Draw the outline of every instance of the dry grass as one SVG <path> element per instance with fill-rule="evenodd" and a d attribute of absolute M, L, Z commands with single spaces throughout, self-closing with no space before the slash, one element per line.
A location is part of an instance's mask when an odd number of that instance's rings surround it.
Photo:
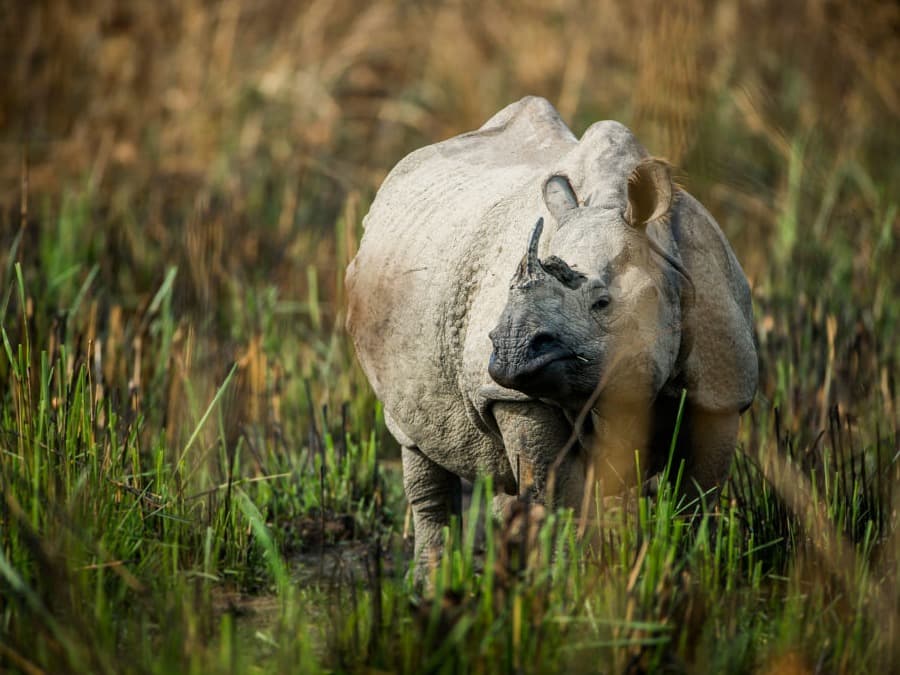
<path fill-rule="evenodd" d="M 883 197 L 864 180 L 877 180 L 895 194 L 900 181 L 898 164 L 883 159 L 900 153 L 900 107 L 893 82 L 900 66 L 900 10 L 892 3 L 744 2 L 505 1 L 412 3 L 387 1 L 323 0 L 295 3 L 276 0 L 157 2 L 139 5 L 109 1 L 60 2 L 14 3 L 7 9 L 0 38 L 7 75 L 0 102 L 0 146 L 6 159 L 0 167 L 0 264 L 20 226 L 26 198 L 34 222 L 43 208 L 58 213 L 67 194 L 89 194 L 77 236 L 90 240 L 85 255 L 100 265 L 98 281 L 117 302 L 97 309 L 100 328 L 115 332 L 156 291 L 167 263 L 180 267 L 175 306 L 185 312 L 213 315 L 241 300 L 240 288 L 264 278 L 287 297 L 309 298 L 313 280 L 327 326 L 340 322 L 341 272 L 354 251 L 357 221 L 387 169 L 412 148 L 477 126 L 500 107 L 528 93 L 554 100 L 578 133 L 593 120 L 611 116 L 630 124 L 655 154 L 670 157 L 681 169 L 685 183 L 715 213 L 734 242 L 751 278 L 763 282 L 771 272 L 770 252 L 798 239 L 776 216 L 791 199 L 804 209 L 824 184 L 839 196 L 822 217 L 852 236 L 852 220 L 883 208 Z M 23 259 L 38 262 L 40 246 L 56 234 L 35 224 L 19 248 Z M 841 172 L 850 164 L 860 168 L 861 184 L 844 187 Z M 809 182 L 795 190 L 787 170 L 793 158 Z M 239 358 L 253 349 L 247 344 L 222 348 Z M 341 218 L 347 224 L 335 239 L 333 223 Z M 856 237 L 861 254 L 872 236 Z M 133 368 L 130 359 L 107 368 Z"/>
<path fill-rule="evenodd" d="M 138 8 L 100 1 L 14 5 L 4 23 L 5 63 L 10 65 L 1 113 L 2 142 L 13 158 L 27 147 L 33 192 L 58 193 L 61 185 L 90 173 L 95 184 L 112 189 L 136 181 L 142 189 L 161 190 L 166 179 L 176 179 L 191 198 L 190 179 L 202 185 L 221 182 L 229 193 L 240 194 L 241 171 L 259 171 L 262 162 L 302 183 L 316 175 L 333 182 L 326 192 L 371 191 L 389 167 L 414 146 L 476 127 L 501 106 L 529 92 L 551 98 L 578 129 L 599 115 L 617 115 L 630 124 L 655 152 L 689 168 L 692 155 L 703 143 L 705 116 L 725 103 L 737 124 L 787 158 L 791 135 L 813 126 L 844 155 L 866 154 L 874 132 L 883 143 L 889 122 L 900 115 L 894 77 L 900 64 L 900 11 L 891 3 L 866 2 L 838 5 L 809 2 L 637 2 L 509 1 L 412 3 L 383 1 L 323 0 L 295 3 L 273 0 L 160 2 Z M 8 204 L 18 190 L 19 162 L 4 165 L 4 199 Z"/>

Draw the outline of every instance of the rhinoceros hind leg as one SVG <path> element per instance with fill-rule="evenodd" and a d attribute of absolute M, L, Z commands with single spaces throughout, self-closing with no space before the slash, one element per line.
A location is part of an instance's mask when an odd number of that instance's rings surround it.
<path fill-rule="evenodd" d="M 401 449 L 405 493 L 413 513 L 415 545 L 415 581 L 418 586 L 426 585 L 430 564 L 439 560 L 443 543 L 443 528 L 451 523 L 451 516 L 457 516 L 457 523 L 461 514 L 461 481 L 459 477 L 443 468 L 424 455 L 418 448 L 405 446 Z"/>

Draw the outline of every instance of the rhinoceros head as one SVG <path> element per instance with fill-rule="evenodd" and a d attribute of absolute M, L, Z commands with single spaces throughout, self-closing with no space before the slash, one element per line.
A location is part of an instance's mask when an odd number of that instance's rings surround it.
<path fill-rule="evenodd" d="M 544 183 L 544 201 L 559 225 L 549 243 L 549 256 L 540 260 L 538 252 L 544 219 L 536 223 L 524 256 L 512 280 L 506 307 L 490 336 L 493 346 L 488 373 L 498 384 L 540 398 L 553 400 L 570 409 L 580 409 L 600 386 L 604 395 L 621 402 L 651 401 L 673 372 L 681 341 L 680 277 L 672 271 L 679 268 L 676 252 L 665 251 L 647 233 L 648 224 L 665 221 L 673 205 L 674 191 L 667 164 L 650 158 L 640 163 L 628 179 L 627 198 L 615 203 L 580 206 L 567 177 L 556 175 Z"/>

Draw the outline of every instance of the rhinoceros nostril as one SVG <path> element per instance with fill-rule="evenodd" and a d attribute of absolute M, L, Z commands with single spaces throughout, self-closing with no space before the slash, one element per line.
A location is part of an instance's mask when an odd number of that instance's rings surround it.
<path fill-rule="evenodd" d="M 529 349 L 531 354 L 536 356 L 559 348 L 560 344 L 556 337 L 549 333 L 541 332 L 532 337 L 529 343 Z"/>

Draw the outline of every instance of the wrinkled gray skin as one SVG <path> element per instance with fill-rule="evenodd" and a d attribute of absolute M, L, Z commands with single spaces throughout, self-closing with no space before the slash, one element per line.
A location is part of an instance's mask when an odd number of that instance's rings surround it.
<path fill-rule="evenodd" d="M 687 404 L 677 456 L 685 461 L 687 483 L 706 491 L 723 481 L 732 456 L 740 413 L 750 405 L 758 382 L 749 287 L 737 260 L 715 221 L 695 199 L 672 185 L 667 166 L 651 158 L 624 125 L 609 121 L 596 123 L 577 141 L 548 101 L 530 96 L 501 110 L 480 129 L 416 151 L 401 161 L 384 181 L 367 216 L 360 250 L 347 271 L 348 323 L 362 367 L 383 404 L 389 429 L 401 445 L 405 491 L 413 510 L 419 578 L 424 578 L 429 557 L 439 553 L 441 530 L 460 509 L 460 480 L 492 475 L 497 491 L 579 508 L 595 479 L 604 495 L 617 494 L 664 466 L 681 390 L 687 389 Z M 591 411 L 569 452 L 559 453 L 573 435 L 573 420 L 588 406 Z M 635 449 L 643 475 L 635 475 Z"/>

